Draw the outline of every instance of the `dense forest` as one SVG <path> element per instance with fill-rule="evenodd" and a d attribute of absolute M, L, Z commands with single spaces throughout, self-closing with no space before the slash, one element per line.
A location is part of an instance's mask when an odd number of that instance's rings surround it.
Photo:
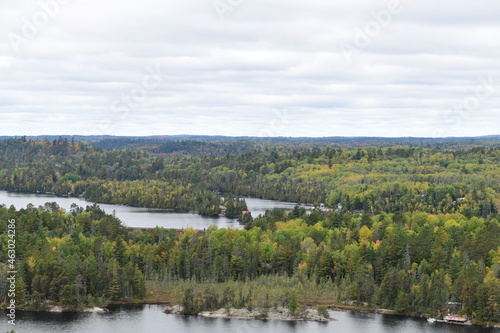
<path fill-rule="evenodd" d="M 290 295 L 296 294 L 299 301 L 320 297 L 315 290 L 328 294 L 330 302 L 379 306 L 403 313 L 420 314 L 445 313 L 449 300 L 463 303 L 462 312 L 480 321 L 500 321 L 500 224 L 497 219 L 468 218 L 461 214 L 393 213 L 373 216 L 315 210 L 309 215 L 298 207 L 288 213 L 282 210 L 271 211 L 249 224 L 245 230 L 209 228 L 206 232 L 187 229 L 182 232 L 157 228 L 150 231 L 127 231 L 115 217 L 106 214 L 95 205 L 85 209 L 75 206 L 67 214 L 52 202 L 42 207 L 29 206 L 25 209 L 0 208 L 0 228 L 6 231 L 8 219 L 15 219 L 18 258 L 17 301 L 30 308 L 43 308 L 54 302 L 70 307 L 79 308 L 115 300 L 145 298 L 147 282 L 167 285 L 188 281 L 180 302 L 189 302 L 190 309 L 200 310 L 226 306 L 257 306 L 266 300 L 273 306 L 290 302 Z M 238 289 L 226 286 L 232 281 L 249 284 L 260 279 L 266 294 L 257 290 L 238 295 Z M 0 281 L 5 284 L 7 233 L 1 233 Z M 193 293 L 193 285 L 210 283 L 210 289 Z M 0 288 L 2 301 L 6 300 L 5 285 Z"/>
<path fill-rule="evenodd" d="M 483 322 L 500 322 L 500 182 L 499 177 L 500 147 L 495 139 L 471 139 L 389 145 L 369 139 L 361 145 L 325 140 L 267 140 L 255 138 L 167 140 L 127 138 L 115 143 L 66 139 L 37 140 L 26 138 L 0 139 L 0 188 L 14 191 L 51 192 L 61 195 L 80 195 L 92 201 L 174 209 L 212 215 L 221 214 L 221 206 L 226 206 L 227 214 L 236 216 L 247 207 L 241 197 L 249 196 L 314 204 L 317 208 L 309 213 L 299 205 L 289 212 L 276 209 L 246 222 L 244 230 L 209 228 L 205 231 L 156 229 L 127 231 L 115 217 L 104 212 L 96 205 L 83 208 L 75 206 L 67 213 L 52 202 L 40 207 L 0 207 L 0 274 L 7 274 L 7 220 L 17 220 L 18 281 L 17 291 L 26 307 L 42 308 L 50 302 L 77 308 L 121 300 L 150 299 L 152 290 L 182 288 L 170 301 L 181 302 L 189 312 L 226 307 L 276 306 L 280 304 L 351 304 L 392 309 L 400 313 L 426 315 L 446 313 L 449 301 L 463 304 L 457 311 Z M 5 286 L 0 285 L 0 300 L 6 301 Z"/>
<path fill-rule="evenodd" d="M 13 220 L 17 223 L 15 237 L 11 237 L 4 231 L 1 235 L 2 252 L 1 277 L 2 302 L 6 301 L 7 287 L 8 239 L 15 239 L 17 277 L 16 282 L 16 302 L 29 308 L 43 309 L 48 307 L 47 300 L 72 308 L 81 308 L 95 304 L 101 304 L 108 300 L 116 300 L 124 298 L 143 297 L 145 292 L 144 275 L 134 260 L 129 256 L 125 257 L 125 252 L 128 248 L 124 240 L 130 237 L 117 218 L 106 214 L 96 205 L 87 207 L 85 211 L 81 208 L 74 206 L 68 215 L 54 203 L 48 203 L 44 206 L 37 208 L 31 205 L 18 211 L 13 208 L 0 208 L 0 227 L 6 231 L 8 220 Z"/>
<path fill-rule="evenodd" d="M 148 150 L 108 150 L 61 138 L 53 141 L 37 141 L 21 138 L 0 141 L 0 188 L 10 190 L 52 192 L 62 195 L 82 196 L 91 201 L 159 208 L 169 208 L 209 215 L 220 215 L 220 205 L 228 204 L 220 193 L 233 197 L 248 196 L 328 206 L 346 212 L 358 211 L 369 214 L 422 211 L 435 214 L 459 212 L 468 217 L 476 216 L 485 218 L 491 214 L 497 214 L 500 208 L 500 184 L 499 173 L 500 147 L 476 147 L 451 149 L 423 146 L 409 147 L 336 148 L 334 143 L 324 147 L 310 147 L 311 143 L 296 144 L 270 143 L 264 149 L 260 140 L 245 140 L 246 151 L 240 153 L 234 141 L 229 141 L 224 152 L 213 148 L 209 154 L 197 149 L 202 146 L 215 144 L 201 141 L 163 141 L 157 149 L 147 144 Z M 176 154 L 181 146 L 192 154 Z M 217 147 L 223 147 L 223 142 L 217 141 Z M 173 153 L 158 153 L 163 150 Z"/>

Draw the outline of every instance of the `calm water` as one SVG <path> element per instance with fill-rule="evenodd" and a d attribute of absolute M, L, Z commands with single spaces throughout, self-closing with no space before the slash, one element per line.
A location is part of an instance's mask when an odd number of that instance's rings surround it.
<path fill-rule="evenodd" d="M 100 204 L 98 205 L 108 213 L 115 211 L 117 217 L 121 219 L 124 224 L 129 227 L 154 227 L 158 226 L 168 228 L 174 228 L 178 229 L 190 227 L 197 229 L 205 229 L 211 225 L 215 225 L 220 228 L 237 228 L 241 229 L 244 227 L 235 219 L 231 219 L 224 217 L 207 217 L 196 214 L 184 213 L 179 213 L 163 210 L 133 207 L 118 205 Z M 37 207 L 43 205 L 47 202 L 57 202 L 59 206 L 68 211 L 73 203 L 85 208 L 87 205 L 91 205 L 94 203 L 78 198 L 69 198 L 53 196 L 42 194 L 16 193 L 0 191 L 0 204 L 4 204 L 8 207 L 13 204 L 17 209 L 24 208 L 30 203 Z M 294 203 L 250 198 L 246 198 L 247 205 L 253 216 L 256 217 L 260 214 L 264 214 L 267 209 L 280 208 L 291 210 L 295 205 Z"/>
<path fill-rule="evenodd" d="M 152 332 L 221 333 L 328 333 L 334 332 L 349 333 L 391 333 L 438 332 L 442 333 L 461 332 L 465 333 L 474 332 L 500 332 L 500 330 L 484 328 L 473 326 L 461 326 L 442 323 L 429 324 L 425 319 L 414 319 L 389 315 L 359 313 L 355 312 L 330 312 L 331 316 L 338 320 L 330 323 L 241 320 L 210 319 L 193 316 L 167 315 L 162 312 L 164 307 L 159 305 L 147 305 L 143 306 L 125 306 L 113 308 L 108 313 L 52 313 L 18 312 L 18 319 L 15 329 L 17 333 L 65 333 L 69 332 L 96 333 Z M 0 324 L 0 332 L 5 332 L 13 328 L 4 319 Z"/>

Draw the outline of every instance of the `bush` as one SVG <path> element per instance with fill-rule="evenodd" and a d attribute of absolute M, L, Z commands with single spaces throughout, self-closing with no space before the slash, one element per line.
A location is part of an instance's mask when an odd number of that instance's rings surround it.
<path fill-rule="evenodd" d="M 330 316 L 326 306 L 318 306 L 317 309 L 318 314 L 326 319 L 330 319 Z"/>

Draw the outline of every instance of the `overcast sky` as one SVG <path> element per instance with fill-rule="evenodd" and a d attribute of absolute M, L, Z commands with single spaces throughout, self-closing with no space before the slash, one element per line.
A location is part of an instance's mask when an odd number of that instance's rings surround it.
<path fill-rule="evenodd" d="M 496 0 L 419 0 L 359 0 L 355 1 L 299 0 L 143 0 L 139 1 L 81 0 L 0 0 L 0 135 L 80 134 L 145 135 L 198 134 L 241 136 L 472 136 L 500 134 L 500 1 Z"/>

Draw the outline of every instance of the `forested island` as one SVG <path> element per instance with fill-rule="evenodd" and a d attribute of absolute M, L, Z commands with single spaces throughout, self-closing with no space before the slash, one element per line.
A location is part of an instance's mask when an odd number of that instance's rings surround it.
<path fill-rule="evenodd" d="M 329 138 L 317 139 L 195 137 L 191 138 L 20 138 L 0 139 L 0 188 L 12 191 L 51 193 L 68 196 L 82 196 L 90 201 L 145 207 L 166 208 L 209 215 L 219 215 L 223 206 L 229 216 L 238 216 L 248 209 L 242 197 L 247 196 L 309 204 L 317 207 L 310 213 L 298 205 L 290 213 L 279 208 L 243 221 L 245 229 L 172 230 L 160 228 L 128 231 L 117 218 L 95 205 L 84 207 L 74 206 L 68 213 L 52 202 L 40 207 L 0 207 L 0 282 L 5 284 L 7 268 L 8 220 L 15 220 L 19 278 L 15 282 L 19 304 L 28 309 L 46 309 L 57 304 L 71 310 L 104 305 L 110 302 L 164 302 L 182 305 L 187 314 L 229 308 L 264 309 L 287 307 L 292 313 L 304 307 L 349 306 L 390 309 L 403 314 L 434 316 L 447 313 L 450 302 L 461 305 L 455 311 L 479 322 L 500 323 L 500 144 L 499 137 L 434 139 Z M 6 302 L 5 286 L 0 286 L 0 302 Z"/>

